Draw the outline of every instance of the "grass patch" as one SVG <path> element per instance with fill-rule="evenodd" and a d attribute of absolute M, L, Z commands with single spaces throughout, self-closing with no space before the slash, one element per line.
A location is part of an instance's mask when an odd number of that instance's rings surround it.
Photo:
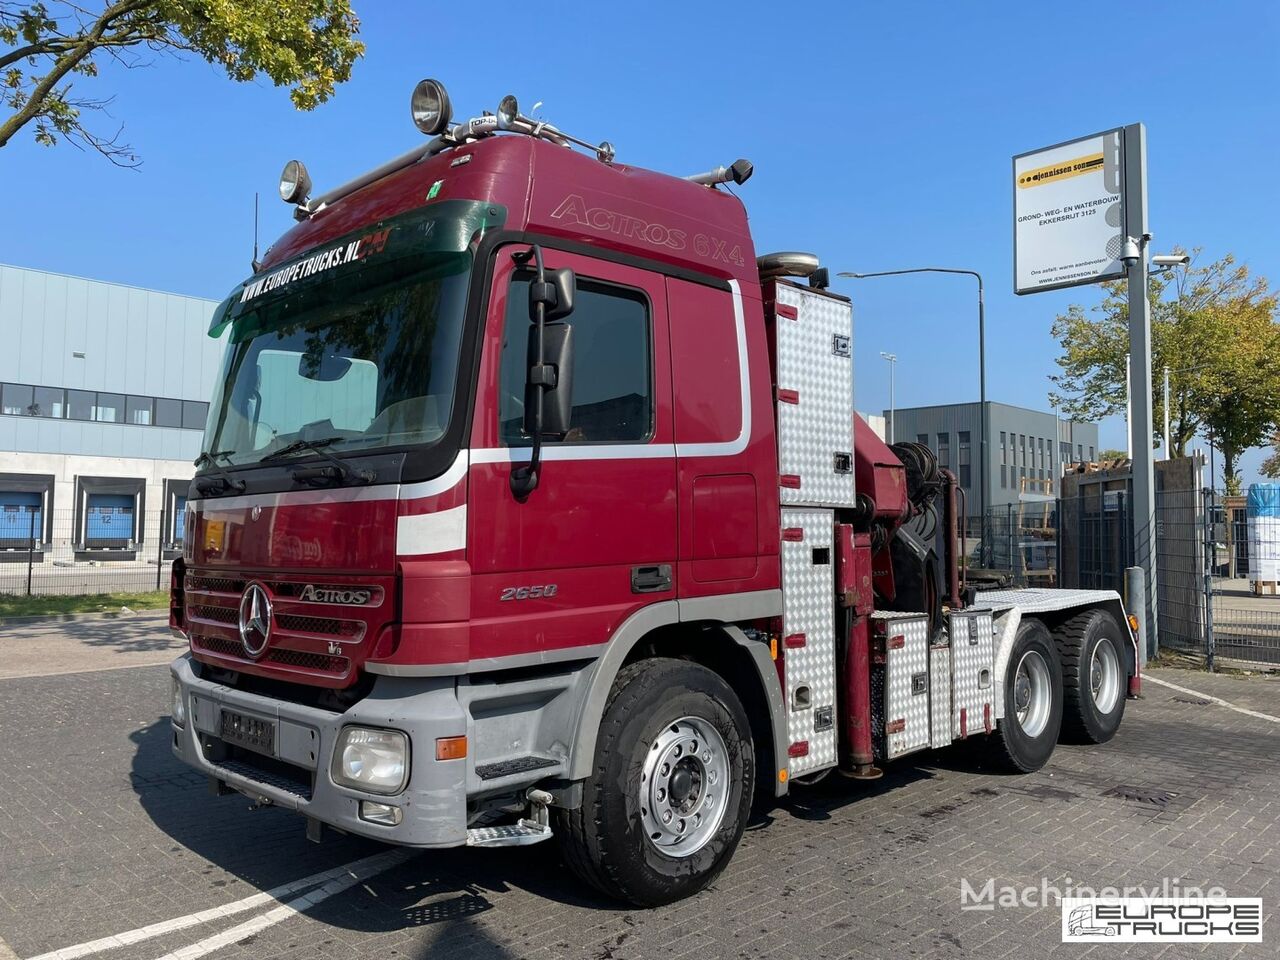
<path fill-rule="evenodd" d="M 167 591 L 158 591 L 79 595 L 0 596 L 0 618 L 73 614 L 119 612 L 124 607 L 135 610 L 165 609 L 168 605 L 169 596 Z"/>

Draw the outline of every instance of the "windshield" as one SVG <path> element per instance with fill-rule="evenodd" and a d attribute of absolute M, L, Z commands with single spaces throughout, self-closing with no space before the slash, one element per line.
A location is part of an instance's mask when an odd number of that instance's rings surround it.
<path fill-rule="evenodd" d="M 390 222 L 354 241 L 345 239 L 243 285 L 216 314 L 211 334 L 232 325 L 218 389 L 210 409 L 203 449 L 218 466 L 256 463 L 275 454 L 304 456 L 319 445 L 330 453 L 436 442 L 444 433 L 452 416 L 474 243 L 493 219 L 450 218 L 440 231 L 440 213 L 428 218 L 421 213 Z"/>

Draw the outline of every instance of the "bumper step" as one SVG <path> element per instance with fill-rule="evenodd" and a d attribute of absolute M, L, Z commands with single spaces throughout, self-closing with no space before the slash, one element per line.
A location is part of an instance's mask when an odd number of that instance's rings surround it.
<path fill-rule="evenodd" d="M 548 808 L 553 799 L 551 793 L 531 787 L 525 794 L 530 803 L 530 817 L 519 820 L 516 824 L 474 828 L 468 830 L 466 844 L 472 847 L 503 847 L 531 845 L 552 837 Z"/>
<path fill-rule="evenodd" d="M 477 776 L 483 780 L 491 780 L 528 772 L 539 769 L 555 766 L 560 762 L 554 758 L 537 756 L 526 756 L 477 766 L 475 770 Z"/>

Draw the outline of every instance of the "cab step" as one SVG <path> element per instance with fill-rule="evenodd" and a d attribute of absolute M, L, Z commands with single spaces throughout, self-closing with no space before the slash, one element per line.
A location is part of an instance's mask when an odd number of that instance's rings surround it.
<path fill-rule="evenodd" d="M 531 845 L 552 837 L 548 808 L 553 799 L 551 794 L 543 790 L 532 788 L 525 794 L 530 803 L 530 816 L 519 820 L 516 824 L 474 828 L 467 830 L 466 846 L 474 847 L 502 847 Z"/>

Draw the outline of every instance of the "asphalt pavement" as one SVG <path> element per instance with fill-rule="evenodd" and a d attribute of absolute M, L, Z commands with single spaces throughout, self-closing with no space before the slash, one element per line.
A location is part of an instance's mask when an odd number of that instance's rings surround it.
<path fill-rule="evenodd" d="M 862 785 L 833 777 L 756 816 L 733 862 L 712 888 L 686 901 L 657 910 L 633 910 L 597 897 L 565 871 L 553 842 L 518 850 L 411 852 L 333 835 L 321 845 L 305 841 L 301 819 L 275 808 L 253 810 L 242 796 L 219 797 L 170 755 L 167 661 L 176 648 L 158 618 L 89 621 L 0 629 L 0 960 L 87 957 L 117 960 L 224 958 L 624 958 L 1029 957 L 1275 957 L 1280 921 L 1280 681 L 1165 670 L 1153 674 L 1115 741 L 1103 746 L 1061 746 L 1046 769 L 1023 778 L 995 774 L 964 748 L 926 754 L 890 766 L 885 779 Z M 1058 903 L 1040 901 L 1042 886 L 1162 886 L 1224 888 L 1229 895 L 1262 897 L 1268 918 L 1262 945 L 1062 945 Z M 1031 892 L 1029 905 L 967 909 L 962 893 L 988 884 Z"/>

